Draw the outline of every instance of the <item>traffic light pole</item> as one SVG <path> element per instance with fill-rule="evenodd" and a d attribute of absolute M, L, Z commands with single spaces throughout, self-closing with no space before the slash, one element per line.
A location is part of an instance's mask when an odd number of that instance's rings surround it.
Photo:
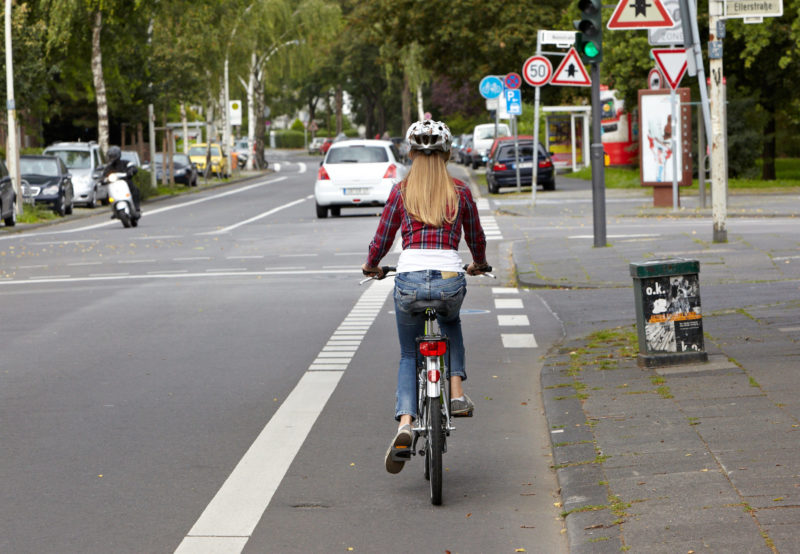
<path fill-rule="evenodd" d="M 590 149 L 590 155 L 592 175 L 593 219 L 594 241 L 594 247 L 607 247 L 605 201 L 604 166 L 604 154 L 601 137 L 601 114 L 602 108 L 600 100 L 600 71 L 598 63 L 591 63 L 591 92 L 592 114 L 592 143 Z"/>

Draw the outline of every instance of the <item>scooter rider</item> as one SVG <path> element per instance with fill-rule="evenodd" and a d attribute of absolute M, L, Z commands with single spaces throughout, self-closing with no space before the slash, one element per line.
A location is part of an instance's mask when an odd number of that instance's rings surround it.
<path fill-rule="evenodd" d="M 130 190 L 136 212 L 141 214 L 140 205 L 140 192 L 133 182 L 132 176 L 137 172 L 137 168 L 121 159 L 121 149 L 117 146 L 111 146 L 107 153 L 108 162 L 105 167 L 103 173 L 103 179 L 112 173 L 126 173 L 125 179 Z"/>

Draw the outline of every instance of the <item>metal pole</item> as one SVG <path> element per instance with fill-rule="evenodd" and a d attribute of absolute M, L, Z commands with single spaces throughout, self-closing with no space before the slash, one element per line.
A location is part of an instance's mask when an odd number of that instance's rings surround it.
<path fill-rule="evenodd" d="M 676 116 L 676 96 L 674 87 L 670 87 L 671 122 L 671 134 L 670 139 L 672 154 L 672 185 L 673 211 L 677 211 L 679 202 L 678 197 L 678 170 L 677 155 L 678 157 L 676 135 L 678 131 L 678 128 Z"/>
<path fill-rule="evenodd" d="M 535 87 L 535 94 L 534 117 L 533 140 L 533 153 L 532 176 L 532 180 L 531 203 L 535 206 L 538 181 L 538 154 L 539 144 L 538 140 L 539 130 L 539 119 L 540 91 L 541 87 Z"/>
<path fill-rule="evenodd" d="M 711 148 L 712 166 L 712 199 L 713 243 L 720 243 L 727 242 L 726 220 L 727 216 L 727 174 L 724 131 L 725 127 L 725 109 L 723 93 L 723 62 L 721 49 L 722 43 L 717 36 L 717 25 L 722 15 L 722 2 L 717 0 L 710 0 L 709 5 L 709 66 L 711 77 L 710 97 L 712 136 Z M 712 54 L 712 50 L 717 47 L 721 50 Z"/>
<path fill-rule="evenodd" d="M 698 81 L 698 85 L 701 97 L 701 105 L 706 133 L 706 138 L 708 145 L 712 144 L 712 132 L 711 117 L 709 105 L 709 99 L 703 63 L 702 51 L 701 50 L 697 18 L 697 8 L 694 0 L 687 0 L 690 16 L 690 20 L 692 28 L 692 48 L 695 58 L 695 65 Z M 708 10 L 712 10 L 711 5 Z"/>
<path fill-rule="evenodd" d="M 700 205 L 702 209 L 706 208 L 706 192 L 705 173 L 706 155 L 705 132 L 703 121 L 704 119 L 702 111 L 698 111 L 697 117 L 698 137 L 698 181 L 700 197 Z"/>
<path fill-rule="evenodd" d="M 223 108 L 224 118 L 224 145 L 227 170 L 228 173 L 232 173 L 231 140 L 231 135 L 229 87 L 229 58 L 226 47 L 226 55 L 224 63 L 224 104 Z M 231 34 L 231 41 L 233 37 L 233 33 Z M 222 172 L 224 177 L 225 172 Z"/>
<path fill-rule="evenodd" d="M 154 119 L 155 121 L 154 108 L 154 104 L 148 104 L 148 134 L 150 157 L 150 181 L 151 189 L 154 190 L 157 188 L 155 161 L 156 152 Z M 162 160 L 162 169 L 164 166 L 164 160 Z"/>
<path fill-rule="evenodd" d="M 590 150 L 592 173 L 593 211 L 594 247 L 607 247 L 605 211 L 604 164 L 603 146 L 601 140 L 601 111 L 602 107 L 600 101 L 600 73 L 599 64 L 591 63 L 592 134 L 592 142 Z"/>
<path fill-rule="evenodd" d="M 517 119 L 516 115 L 512 115 L 511 120 L 514 131 L 515 158 L 516 181 L 517 187 L 517 192 L 520 193 L 521 191 L 520 170 L 519 165 L 518 138 Z"/>

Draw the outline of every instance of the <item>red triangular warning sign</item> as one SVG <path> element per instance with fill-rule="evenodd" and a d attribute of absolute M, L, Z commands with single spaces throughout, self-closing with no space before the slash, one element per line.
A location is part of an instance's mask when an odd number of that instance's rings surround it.
<path fill-rule="evenodd" d="M 620 1 L 607 25 L 608 30 L 616 30 L 645 29 L 667 27 L 674 27 L 674 22 L 664 7 L 661 0 L 620 0 Z"/>
<path fill-rule="evenodd" d="M 682 48 L 661 48 L 651 50 L 656 62 L 662 73 L 672 89 L 676 89 L 687 69 L 688 65 L 688 61 L 686 55 L 686 49 Z"/>
<path fill-rule="evenodd" d="M 591 81 L 582 62 L 580 60 L 576 49 L 572 46 L 556 70 L 549 84 L 553 85 L 572 86 L 591 86 Z"/>

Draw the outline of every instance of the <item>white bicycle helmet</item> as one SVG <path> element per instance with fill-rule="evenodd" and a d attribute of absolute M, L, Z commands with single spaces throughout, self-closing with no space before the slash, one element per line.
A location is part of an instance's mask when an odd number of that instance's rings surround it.
<path fill-rule="evenodd" d="M 431 120 L 421 120 L 412 124 L 407 131 L 406 138 L 410 146 L 410 150 L 420 150 L 428 156 L 434 151 L 449 152 L 452 140 L 452 135 L 447 125 L 442 122 Z"/>

